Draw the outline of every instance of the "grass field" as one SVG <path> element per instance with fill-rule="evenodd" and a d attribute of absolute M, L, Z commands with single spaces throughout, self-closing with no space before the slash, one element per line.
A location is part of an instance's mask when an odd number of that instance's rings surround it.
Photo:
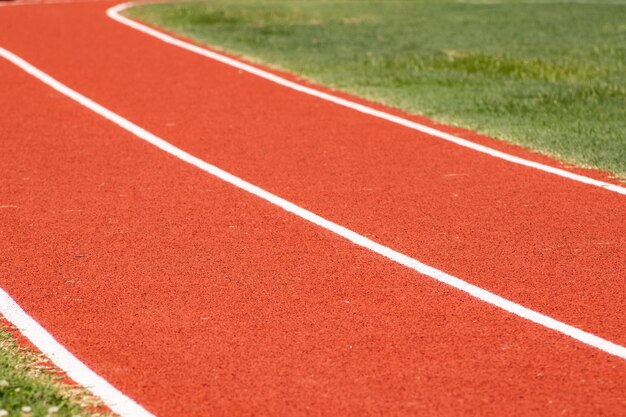
<path fill-rule="evenodd" d="M 212 0 L 211 2 L 143 5 L 127 11 L 128 15 L 273 67 L 294 72 L 314 81 L 443 122 L 468 128 L 540 151 L 581 166 L 602 168 L 626 179 L 626 1 L 456 1 L 428 1 Z"/>
<path fill-rule="evenodd" d="M 105 415 L 90 411 L 89 407 L 97 404 L 95 399 L 87 395 L 83 389 L 68 386 L 60 383 L 54 374 L 46 371 L 46 368 L 40 365 L 40 359 L 30 350 L 19 347 L 12 335 L 0 327 L 0 416 L 21 417 L 61 417 L 88 416 L 93 417 Z"/>

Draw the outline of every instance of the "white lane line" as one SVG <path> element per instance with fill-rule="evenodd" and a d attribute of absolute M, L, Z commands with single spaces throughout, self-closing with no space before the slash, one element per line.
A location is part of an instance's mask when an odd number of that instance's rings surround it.
<path fill-rule="evenodd" d="M 242 70 L 283 86 L 372 116 L 422 132 L 430 136 L 436 137 L 479 152 L 510 162 L 556 175 L 586 184 L 595 186 L 624 195 L 626 195 L 626 187 L 609 183 L 529 160 L 499 151 L 444 132 L 382 111 L 305 86 L 247 64 L 240 61 L 175 38 L 138 22 L 125 17 L 119 13 L 139 3 L 129 2 L 112 7 L 107 10 L 107 15 L 113 20 L 156 38 L 164 42 Z"/>
<path fill-rule="evenodd" d="M 370 250 L 391 260 L 457 289 L 485 302 L 540 325 L 558 332 L 615 356 L 626 359 L 626 347 L 619 345 L 530 309 L 460 279 L 369 239 L 353 231 L 313 213 L 221 169 L 198 158 L 169 143 L 63 84 L 14 54 L 0 47 L 0 55 L 52 88 L 156 147 L 224 181 L 271 203 L 297 216 L 321 227 L 350 241 L 359 246 Z"/>
<path fill-rule="evenodd" d="M 156 417 L 114 387 L 84 364 L 64 347 L 49 333 L 20 307 L 4 290 L 0 289 L 0 313 L 57 366 L 65 372 L 70 378 L 90 391 L 99 398 L 114 412 L 123 417 Z"/>

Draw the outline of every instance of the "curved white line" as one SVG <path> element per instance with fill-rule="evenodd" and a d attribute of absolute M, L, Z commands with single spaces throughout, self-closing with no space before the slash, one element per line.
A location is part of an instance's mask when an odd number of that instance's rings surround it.
<path fill-rule="evenodd" d="M 122 417 L 156 417 L 110 384 L 110 383 L 94 372 L 64 347 L 49 333 L 20 307 L 4 290 L 0 289 L 0 313 L 10 322 L 29 340 L 59 368 L 63 370 L 70 378 L 90 391 L 99 398 L 113 411 Z M 1 47 L 0 55 L 4 56 Z"/>
<path fill-rule="evenodd" d="M 542 171 L 582 183 L 598 187 L 621 194 L 626 196 L 626 187 L 620 186 L 577 174 L 558 168 L 532 161 L 490 148 L 427 126 L 360 104 L 302 85 L 240 61 L 178 39 L 121 15 L 120 12 L 134 6 L 136 2 L 129 2 L 109 8 L 106 13 L 112 19 L 122 24 L 156 38 L 164 42 L 203 56 L 252 74 L 288 88 L 367 114 L 456 144 L 506 161 Z"/>
<path fill-rule="evenodd" d="M 489 304 L 589 345 L 626 360 L 626 347 L 617 344 L 562 322 L 518 304 L 435 268 L 369 239 L 357 233 L 292 203 L 198 158 L 169 143 L 63 84 L 6 49 L 0 47 L 0 55 L 26 72 L 57 91 L 161 150 L 228 183 L 275 205 L 284 210 L 342 237 L 359 246 L 372 251 L 382 256 L 466 293 Z"/>

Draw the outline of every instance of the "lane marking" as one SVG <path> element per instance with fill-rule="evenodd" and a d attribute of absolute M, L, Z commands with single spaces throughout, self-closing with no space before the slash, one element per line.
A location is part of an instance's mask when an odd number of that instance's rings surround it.
<path fill-rule="evenodd" d="M 525 319 L 560 333 L 622 359 L 626 359 L 626 347 L 617 344 L 532 310 L 428 265 L 367 238 L 355 232 L 311 212 L 196 157 L 169 143 L 63 84 L 6 49 L 0 47 L 0 55 L 40 81 L 57 91 L 161 150 L 226 182 L 277 206 L 284 210 L 342 237 L 355 244 L 443 283 L 453 287 L 489 304 Z"/>
<path fill-rule="evenodd" d="M 59 368 L 63 370 L 70 378 L 90 391 L 99 398 L 114 412 L 123 417 L 156 417 L 131 399 L 122 393 L 88 367 L 64 347 L 49 333 L 20 307 L 4 290 L 0 289 L 0 313 L 10 322 L 29 340 Z"/>
<path fill-rule="evenodd" d="M 586 184 L 602 188 L 619 194 L 626 195 L 626 188 L 618 185 L 609 183 L 529 160 L 506 153 L 418 123 L 360 104 L 302 85 L 240 61 L 178 39 L 121 15 L 120 12 L 139 4 L 134 2 L 128 2 L 109 8 L 106 12 L 107 16 L 120 23 L 158 39 L 164 42 L 255 75 L 262 78 L 283 86 L 357 111 L 366 114 L 436 137 L 493 157 Z"/>

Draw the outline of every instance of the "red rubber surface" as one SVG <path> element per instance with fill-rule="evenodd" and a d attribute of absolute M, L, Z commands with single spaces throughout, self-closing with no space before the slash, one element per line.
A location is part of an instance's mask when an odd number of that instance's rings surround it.
<path fill-rule="evenodd" d="M 14 206 L 0 209 L 1 250 L 0 284 L 36 319 L 89 366 L 156 415 L 621 415 L 626 407 L 626 367 L 623 361 L 489 306 L 375 255 L 224 183 L 161 152 L 55 92 L 6 61 L 0 61 L 1 205 Z M 0 8 L 0 44 L 81 93 L 191 153 L 310 210 L 413 257 L 526 306 L 620 344 L 626 343 L 625 312 L 626 212 L 623 196 L 488 157 L 287 89 L 160 42 L 108 19 L 103 13 L 110 4 L 98 3 Z M 546 159 L 488 139 L 472 138 L 543 163 Z"/>

